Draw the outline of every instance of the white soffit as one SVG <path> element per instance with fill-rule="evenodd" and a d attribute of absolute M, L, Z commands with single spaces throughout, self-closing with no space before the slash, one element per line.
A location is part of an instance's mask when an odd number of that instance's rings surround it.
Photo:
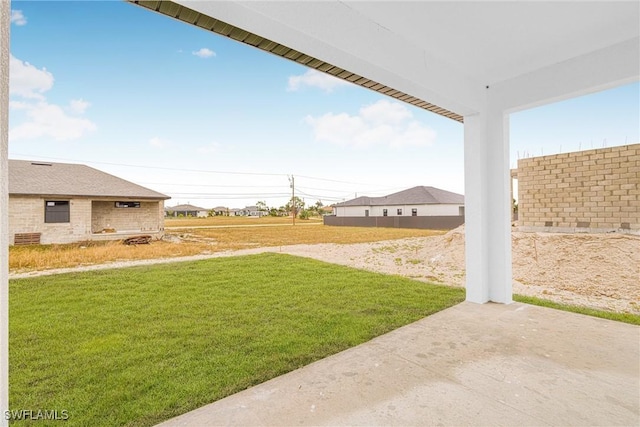
<path fill-rule="evenodd" d="M 205 14 L 191 9 L 186 6 L 198 7 L 205 3 L 189 2 L 185 6 L 169 1 L 128 0 L 131 2 L 171 17 L 258 48 L 317 70 L 408 103 L 459 122 L 463 121 L 462 115 L 425 101 L 409 94 L 342 68 L 294 49 Z M 223 2 L 205 2 L 217 6 Z"/>
<path fill-rule="evenodd" d="M 640 36 L 640 1 L 577 1 L 432 1 L 411 3 L 405 9 L 388 2 L 350 2 L 349 6 L 400 37 L 408 43 L 412 43 L 452 66 L 459 71 L 484 84 L 490 85 L 549 66 L 562 61 L 608 47 Z"/>
<path fill-rule="evenodd" d="M 521 90 L 521 83 L 531 82 L 548 90 L 536 100 L 535 92 L 514 96 L 509 107 L 516 107 L 520 99 L 531 104 L 547 99 L 576 94 L 639 78 L 640 66 L 635 46 L 640 44 L 640 1 L 285 1 L 178 1 L 132 1 L 142 6 L 243 42 L 391 96 L 458 121 L 465 115 L 479 111 L 486 101 L 484 88 L 495 85 Z M 614 59 L 609 66 L 618 70 L 608 71 L 606 63 L 593 70 L 581 68 L 579 58 L 586 58 L 584 64 L 597 63 L 599 57 Z M 563 93 L 562 85 L 572 84 L 571 92 Z M 562 66 L 571 60 L 579 66 L 571 68 Z M 572 80 L 565 70 L 581 74 Z M 555 68 L 564 79 L 554 80 Z"/>

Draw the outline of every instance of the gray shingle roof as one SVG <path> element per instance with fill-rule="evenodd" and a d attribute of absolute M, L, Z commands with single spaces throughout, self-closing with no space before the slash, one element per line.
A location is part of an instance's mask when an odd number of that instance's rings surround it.
<path fill-rule="evenodd" d="M 464 204 L 464 196 L 459 194 L 440 189 L 434 187 L 422 186 L 418 186 L 385 196 L 379 197 L 369 197 L 363 196 L 334 205 L 337 206 L 379 206 L 436 204 Z"/>
<path fill-rule="evenodd" d="M 171 197 L 85 165 L 77 164 L 42 162 L 9 159 L 9 194 L 22 195 L 67 196 L 102 197 L 114 197 L 125 198 L 165 200 Z"/>
<path fill-rule="evenodd" d="M 199 207 L 189 204 L 181 204 L 171 207 L 165 207 L 165 210 L 174 212 L 177 211 L 207 211 L 207 209 Z"/>

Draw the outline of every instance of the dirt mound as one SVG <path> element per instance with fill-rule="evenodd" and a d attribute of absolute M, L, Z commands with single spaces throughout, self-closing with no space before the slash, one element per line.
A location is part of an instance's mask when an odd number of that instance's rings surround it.
<path fill-rule="evenodd" d="M 525 285 L 544 286 L 559 290 L 564 290 L 582 294 L 630 299 L 640 303 L 640 237 L 628 235 L 604 234 L 562 234 L 540 233 L 521 233 L 517 232 L 512 234 L 513 248 L 513 278 Z"/>
<path fill-rule="evenodd" d="M 513 282 L 514 293 L 539 297 L 565 303 L 624 312 L 640 313 L 640 236 L 613 234 L 576 234 L 512 232 Z M 282 248 L 283 252 L 320 259 L 324 261 L 390 274 L 396 274 L 420 280 L 456 286 L 464 286 L 466 278 L 465 271 L 465 242 L 464 225 L 439 236 L 350 245 L 299 245 Z"/>

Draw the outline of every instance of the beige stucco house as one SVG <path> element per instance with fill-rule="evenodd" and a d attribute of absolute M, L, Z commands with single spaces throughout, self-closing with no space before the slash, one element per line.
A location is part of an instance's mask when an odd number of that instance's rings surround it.
<path fill-rule="evenodd" d="M 55 163 L 18 160 L 9 160 L 9 234 L 10 244 L 42 243 L 68 243 L 90 240 L 114 240 L 142 234 L 150 235 L 155 238 L 161 238 L 164 232 L 164 201 L 171 197 L 87 166 L 79 164 Z"/>

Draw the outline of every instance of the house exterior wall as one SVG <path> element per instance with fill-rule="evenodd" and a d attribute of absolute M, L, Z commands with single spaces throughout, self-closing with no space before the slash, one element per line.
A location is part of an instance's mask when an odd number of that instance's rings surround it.
<path fill-rule="evenodd" d="M 91 233 L 91 205 L 90 200 L 67 198 L 57 196 L 46 198 L 35 196 L 9 196 L 9 224 L 10 244 L 13 244 L 16 233 L 41 233 L 41 244 L 59 243 L 69 243 L 88 239 Z M 68 200 L 70 204 L 70 221 L 66 223 L 45 223 L 45 204 L 46 200 Z"/>
<path fill-rule="evenodd" d="M 388 210 L 388 216 L 411 216 L 413 207 L 417 209 L 417 216 L 460 216 L 460 207 L 465 205 L 451 204 L 424 204 L 422 205 L 401 205 L 379 206 L 339 206 L 335 207 L 335 215 L 341 217 L 366 217 L 366 210 L 369 210 L 369 216 L 382 217 L 384 208 Z M 398 209 L 402 209 L 402 214 L 398 215 L 397 212 Z"/>
<path fill-rule="evenodd" d="M 403 216 L 383 217 L 379 216 L 371 217 L 340 217 L 332 215 L 325 215 L 323 218 L 324 225 L 331 226 L 370 227 L 405 228 L 443 230 L 448 230 L 456 228 L 464 223 L 464 216 Z"/>
<path fill-rule="evenodd" d="M 173 210 L 169 207 L 163 214 L 163 216 L 172 217 L 177 217 L 181 215 L 184 217 L 190 217 L 203 218 L 208 217 L 209 211 L 205 210 Z"/>
<path fill-rule="evenodd" d="M 140 206 L 145 205 L 143 218 L 138 218 L 134 224 L 141 227 L 134 230 L 132 226 L 127 226 L 123 233 L 115 233 L 95 234 L 91 232 L 95 230 L 99 231 L 103 229 L 98 222 L 94 222 L 94 207 L 91 199 L 85 198 L 27 196 L 11 195 L 9 199 L 9 243 L 14 244 L 16 233 L 41 233 L 40 243 L 44 244 L 63 243 L 70 243 L 87 240 L 101 240 L 122 239 L 132 234 L 150 234 L 157 238 L 162 237 L 164 229 L 164 222 L 163 201 L 157 202 L 142 202 Z M 66 200 L 70 202 L 70 219 L 68 223 L 45 223 L 45 203 L 48 199 L 59 201 Z M 107 208 L 99 204 L 104 203 L 114 207 L 114 201 L 103 202 L 93 202 L 98 204 L 97 211 L 103 210 L 107 214 Z M 121 222 L 121 218 L 119 213 L 117 217 L 112 216 L 116 221 L 110 224 L 117 230 L 114 224 L 125 225 Z M 120 209 L 124 210 L 135 210 L 133 209 Z M 155 229 L 151 229 L 155 223 Z"/>
<path fill-rule="evenodd" d="M 164 222 L 163 209 L 159 215 L 158 211 L 158 207 L 163 204 L 156 201 L 146 202 L 140 202 L 140 208 L 116 208 L 114 201 L 92 201 L 92 233 L 99 233 L 105 229 L 114 229 L 118 232 L 134 232 L 139 233 L 158 232 L 163 226 Z"/>
<path fill-rule="evenodd" d="M 519 160 L 517 176 L 518 182 L 518 216 L 521 229 L 525 231 L 623 231 L 633 233 L 640 233 L 640 144 L 631 145 L 546 156 Z"/>

